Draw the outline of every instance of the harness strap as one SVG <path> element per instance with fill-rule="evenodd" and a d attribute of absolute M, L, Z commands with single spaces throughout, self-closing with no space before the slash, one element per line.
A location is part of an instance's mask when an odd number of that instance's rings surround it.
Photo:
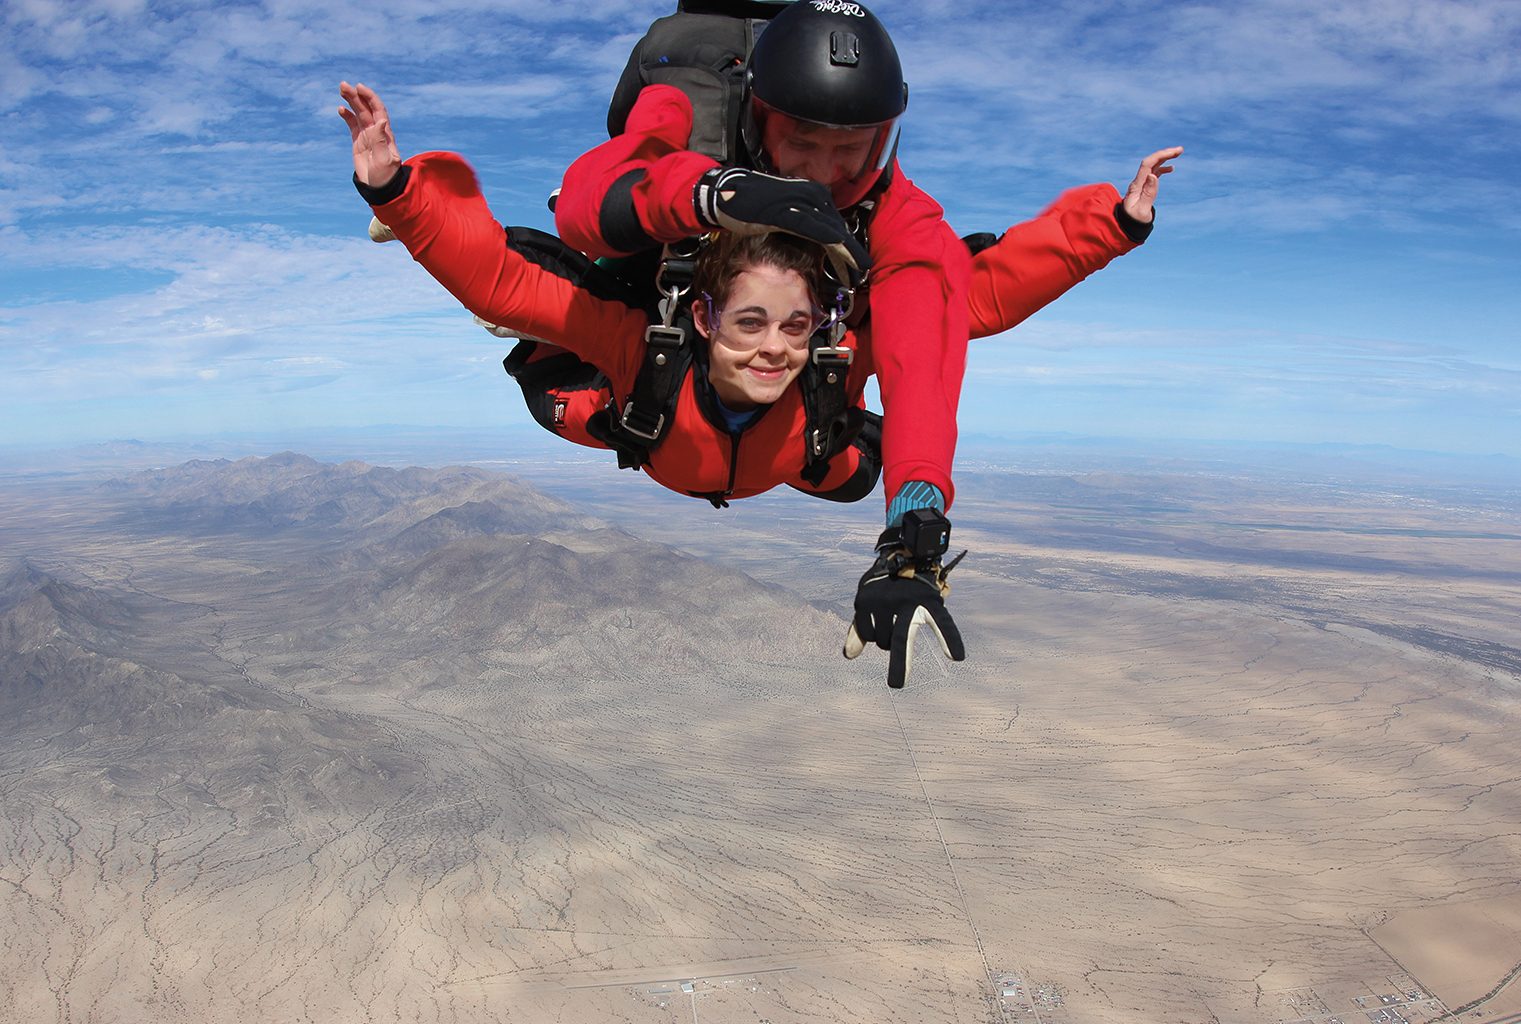
<path fill-rule="evenodd" d="M 651 446 L 630 438 L 616 428 L 616 421 L 610 407 L 591 415 L 587 419 L 585 428 L 588 434 L 605 445 L 616 454 L 620 469 L 638 469 L 647 461 Z"/>
<path fill-rule="evenodd" d="M 854 356 L 853 350 L 841 344 L 845 329 L 844 319 L 849 309 L 840 312 L 836 319 L 811 337 L 809 358 L 800 379 L 805 415 L 804 439 L 805 461 L 802 476 L 812 486 L 818 487 L 828 473 L 830 461 L 852 443 L 864 425 L 864 410 L 847 403 L 846 381 Z"/>
<path fill-rule="evenodd" d="M 652 323 L 646 330 L 643 358 L 631 390 L 618 409 L 616 397 L 587 429 L 618 453 L 620 468 L 640 469 L 648 460 L 650 451 L 660 444 L 672 424 L 680 390 L 694 358 L 689 340 L 692 328 L 689 316 L 679 309 L 679 298 L 690 289 L 700 245 L 679 247 L 667 245 L 656 273 L 656 284 L 663 297 L 659 306 L 661 323 Z"/>
<path fill-rule="evenodd" d="M 528 361 L 538 345 L 537 341 L 524 339 L 520 341 L 503 361 L 503 369 L 525 388 L 536 389 L 561 386 L 586 363 L 573 353 L 564 352 L 533 362 Z"/>
<path fill-rule="evenodd" d="M 810 359 L 802 380 L 806 418 L 804 479 L 814 487 L 820 486 L 829 471 L 831 461 L 858 439 L 874 414 L 846 400 L 845 385 L 855 352 L 841 344 L 848 324 L 859 324 L 869 317 L 869 303 L 859 301 L 868 295 L 870 274 L 854 292 L 840 292 L 826 344 L 817 334 L 810 342 Z M 890 165 L 867 196 L 849 211 L 848 224 L 859 242 L 869 250 L 868 227 L 875 210 L 877 199 L 892 178 Z M 880 435 L 870 445 L 880 450 Z"/>
<path fill-rule="evenodd" d="M 682 382 L 690 366 L 691 358 L 684 326 L 673 324 L 652 324 L 646 329 L 644 357 L 631 392 L 624 401 L 617 422 L 618 430 L 653 449 L 662 440 L 670 424 Z"/>

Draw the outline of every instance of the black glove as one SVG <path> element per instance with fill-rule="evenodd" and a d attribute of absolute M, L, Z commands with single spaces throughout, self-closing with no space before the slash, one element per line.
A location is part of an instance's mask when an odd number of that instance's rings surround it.
<path fill-rule="evenodd" d="M 716 168 L 704 174 L 694 190 L 694 202 L 699 218 L 710 227 L 728 230 L 744 236 L 782 231 L 823 245 L 838 280 L 852 288 L 859 287 L 872 263 L 863 245 L 854 237 L 834 204 L 827 186 L 802 179 L 782 178 L 741 168 Z"/>
<path fill-rule="evenodd" d="M 938 555 L 918 558 L 904 545 L 901 530 L 894 528 L 884 531 L 877 543 L 877 559 L 859 582 L 853 623 L 847 632 L 843 653 L 850 660 L 860 655 L 869 642 L 889 652 L 888 687 L 902 688 L 911 667 L 915 636 L 920 625 L 930 626 L 947 657 L 954 661 L 966 660 L 963 640 L 943 601 L 949 587 L 944 580 L 966 552 L 942 568 Z"/>

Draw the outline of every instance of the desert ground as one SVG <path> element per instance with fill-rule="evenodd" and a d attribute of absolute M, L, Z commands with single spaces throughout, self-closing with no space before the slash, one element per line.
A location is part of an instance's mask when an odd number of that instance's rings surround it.
<path fill-rule="evenodd" d="M 721 511 L 570 462 L 513 467 L 554 498 L 494 474 L 320 465 L 293 457 L 183 466 L 111 484 L 28 475 L 0 485 L 0 1000 L 0 1019 L 77 1021 L 874 1021 L 1205 1022 L 1499 1020 L 1520 1010 L 1508 981 L 1521 963 L 1521 783 L 1509 740 L 1521 723 L 1521 512 L 1511 496 L 1203 475 L 968 472 L 954 510 L 955 541 L 971 549 L 949 598 L 971 656 L 954 666 L 924 643 L 907 689 L 887 691 L 882 657 L 839 658 L 849 601 L 881 512 L 769 497 Z"/>

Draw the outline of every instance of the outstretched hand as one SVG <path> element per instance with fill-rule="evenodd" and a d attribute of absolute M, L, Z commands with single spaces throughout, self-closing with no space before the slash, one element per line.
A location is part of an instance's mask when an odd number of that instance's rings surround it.
<path fill-rule="evenodd" d="M 921 626 L 927 626 L 951 661 L 963 661 L 966 656 L 965 644 L 943 600 L 949 591 L 945 578 L 960 560 L 960 556 L 942 568 L 938 554 L 917 561 L 908 547 L 902 546 L 902 529 L 892 526 L 879 539 L 876 560 L 858 583 L 853 620 L 845 639 L 843 653 L 848 660 L 858 657 L 870 643 L 889 653 L 887 686 L 894 689 L 902 688 L 911 669 L 916 636 Z M 948 538 L 950 525 L 940 517 Z"/>
<path fill-rule="evenodd" d="M 870 643 L 889 652 L 887 685 L 895 690 L 903 687 L 912 667 L 916 636 L 921 626 L 928 628 L 938 641 L 945 656 L 953 661 L 965 661 L 966 649 L 959 630 L 945 606 L 943 597 L 935 580 L 917 574 L 914 578 L 888 577 L 862 581 L 856 599 L 855 614 L 844 641 L 843 654 L 846 659 L 856 659 Z"/>
<path fill-rule="evenodd" d="M 1123 206 L 1127 214 L 1139 223 L 1151 223 L 1154 218 L 1154 204 L 1158 193 L 1160 176 L 1175 170 L 1167 162 L 1181 155 L 1184 151 L 1183 147 L 1175 146 L 1154 152 L 1143 159 L 1135 177 L 1126 190 Z"/>
<path fill-rule="evenodd" d="M 389 183 L 400 170 L 401 161 L 385 106 L 376 93 L 365 85 L 340 82 L 340 95 L 349 106 L 339 106 L 338 112 L 350 129 L 356 178 L 364 185 L 379 188 Z"/>

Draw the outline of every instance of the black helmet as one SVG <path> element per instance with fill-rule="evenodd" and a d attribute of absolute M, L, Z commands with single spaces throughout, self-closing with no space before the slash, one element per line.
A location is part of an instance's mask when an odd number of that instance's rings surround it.
<path fill-rule="evenodd" d="M 860 4 L 838 0 L 798 0 L 774 15 L 756 40 L 749 62 L 749 100 L 743 135 L 751 157 L 761 169 L 790 174 L 789 168 L 779 165 L 771 149 L 776 140 L 800 129 L 872 130 L 860 138 L 861 162 L 840 180 L 827 181 L 841 210 L 849 207 L 867 196 L 895 154 L 898 122 L 907 105 L 907 91 L 895 46 L 881 22 Z"/>

